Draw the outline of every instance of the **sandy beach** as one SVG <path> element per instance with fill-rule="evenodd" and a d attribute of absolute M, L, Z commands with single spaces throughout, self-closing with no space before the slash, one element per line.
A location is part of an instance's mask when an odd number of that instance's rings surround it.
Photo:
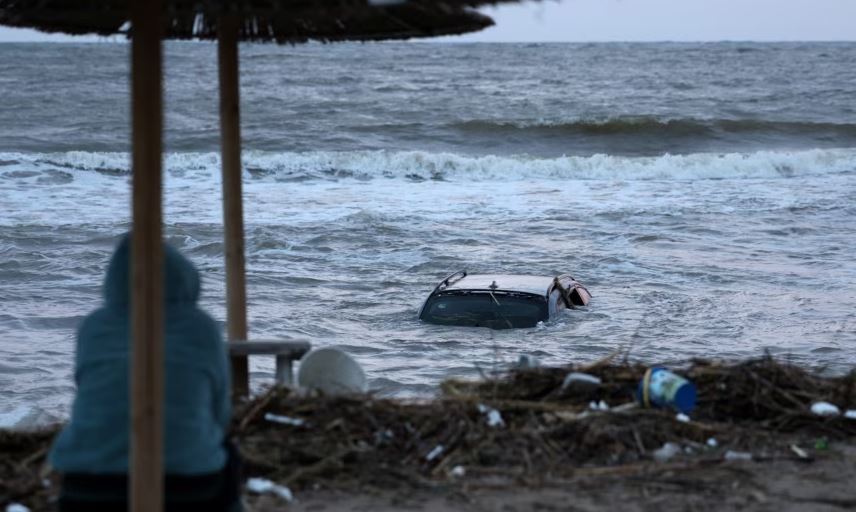
<path fill-rule="evenodd" d="M 589 476 L 584 469 L 580 477 L 546 484 L 542 487 L 526 486 L 499 478 L 408 492 L 377 491 L 373 492 L 311 491 L 298 494 L 296 502 L 287 505 L 270 498 L 249 499 L 249 511 L 369 511 L 388 512 L 406 510 L 429 512 L 453 511 L 458 512 L 589 511 L 620 510 L 629 512 L 750 510 L 760 512 L 836 512 L 856 508 L 856 497 L 852 485 L 852 476 L 856 470 L 856 444 L 833 445 L 828 454 L 811 462 L 787 460 L 770 460 L 757 462 L 642 464 L 635 470 L 612 475 Z"/>

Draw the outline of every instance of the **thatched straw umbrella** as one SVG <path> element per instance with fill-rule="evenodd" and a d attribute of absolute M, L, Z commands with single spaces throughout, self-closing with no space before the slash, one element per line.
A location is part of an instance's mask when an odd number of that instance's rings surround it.
<path fill-rule="evenodd" d="M 490 19 L 465 8 L 503 0 L 325 0 L 11 0 L 0 0 L 0 25 L 33 28 L 48 32 L 109 35 L 126 32 L 132 39 L 131 72 L 132 124 L 132 348 L 133 367 L 131 379 L 131 465 L 130 504 L 133 511 L 156 511 L 162 509 L 163 489 L 162 431 L 163 373 L 162 174 L 162 39 L 218 39 L 224 207 L 228 337 L 231 341 L 247 339 L 241 180 L 237 42 L 241 40 L 298 43 L 313 40 L 330 41 L 398 39 L 463 33 L 481 29 L 493 23 Z M 247 392 L 247 368 L 245 359 L 232 362 L 237 392 Z"/>

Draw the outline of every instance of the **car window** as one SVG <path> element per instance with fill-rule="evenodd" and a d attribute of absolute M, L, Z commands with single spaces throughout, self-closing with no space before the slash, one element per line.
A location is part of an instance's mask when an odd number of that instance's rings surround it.
<path fill-rule="evenodd" d="M 504 293 L 471 292 L 456 294 L 442 294 L 430 298 L 424 308 L 421 317 L 424 321 L 436 324 L 489 327 L 494 329 L 532 327 L 548 318 L 547 304 L 545 298 L 533 295 L 519 294 L 511 295 Z"/>

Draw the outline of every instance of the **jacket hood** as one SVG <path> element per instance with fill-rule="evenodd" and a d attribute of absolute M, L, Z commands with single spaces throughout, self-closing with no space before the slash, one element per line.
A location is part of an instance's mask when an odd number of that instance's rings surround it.
<path fill-rule="evenodd" d="M 167 303 L 194 303 L 198 300 L 200 291 L 200 281 L 199 274 L 194 265 L 176 249 L 164 243 L 164 295 Z M 112 306 L 127 306 L 130 302 L 131 283 L 130 268 L 130 252 L 131 238 L 130 234 L 126 234 L 121 239 L 109 263 L 104 285 L 105 303 Z"/>

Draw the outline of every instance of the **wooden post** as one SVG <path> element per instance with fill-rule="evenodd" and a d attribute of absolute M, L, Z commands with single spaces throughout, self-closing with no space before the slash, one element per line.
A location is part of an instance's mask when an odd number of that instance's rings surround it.
<path fill-rule="evenodd" d="M 131 396 L 129 505 L 132 512 L 160 512 L 163 507 L 163 389 L 164 384 L 163 327 L 164 305 L 163 297 L 162 198 L 162 64 L 161 42 L 163 26 L 161 1 L 155 0 L 135 0 L 132 4 L 131 94 L 132 100 L 132 220 L 131 262 L 132 345 L 130 391 Z"/>
<path fill-rule="evenodd" d="M 220 20 L 218 35 L 218 50 L 221 128 L 223 201 L 224 209 L 224 242 L 226 273 L 227 315 L 227 335 L 229 342 L 239 342 L 247 339 L 244 230 L 242 204 L 242 180 L 239 101 L 238 40 L 239 20 L 236 15 L 223 15 Z M 249 392 L 248 364 L 246 356 L 232 356 L 233 396 L 246 396 Z"/>

